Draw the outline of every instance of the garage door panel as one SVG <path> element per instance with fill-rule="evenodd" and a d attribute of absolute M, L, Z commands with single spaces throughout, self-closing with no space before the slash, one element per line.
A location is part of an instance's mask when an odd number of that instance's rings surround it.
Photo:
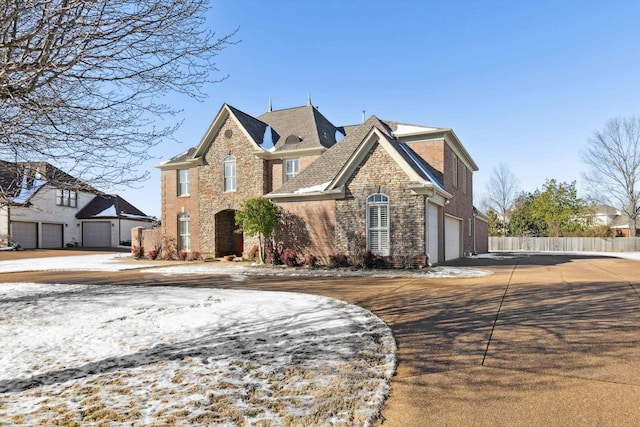
<path fill-rule="evenodd" d="M 458 219 L 446 217 L 445 220 L 445 260 L 457 259 L 461 257 L 461 226 L 462 222 Z"/>
<path fill-rule="evenodd" d="M 12 222 L 12 233 L 11 237 L 12 241 L 19 243 L 23 248 L 28 249 L 34 249 L 38 247 L 37 230 L 37 223 L 33 222 Z"/>
<path fill-rule="evenodd" d="M 106 222 L 101 221 L 97 222 L 83 222 L 83 247 L 111 247 L 111 223 L 107 221 Z"/>
<path fill-rule="evenodd" d="M 63 226 L 60 224 L 42 223 L 42 248 L 63 248 Z"/>

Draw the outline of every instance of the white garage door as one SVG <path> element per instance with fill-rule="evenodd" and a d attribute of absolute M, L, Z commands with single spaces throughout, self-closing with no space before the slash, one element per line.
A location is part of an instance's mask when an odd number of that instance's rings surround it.
<path fill-rule="evenodd" d="M 42 223 L 42 248 L 63 248 L 63 226 L 60 224 L 56 224 Z"/>
<path fill-rule="evenodd" d="M 439 210 L 437 206 L 429 202 L 428 221 L 427 227 L 428 235 L 427 237 L 428 241 L 428 251 L 430 259 L 430 263 L 435 264 L 439 263 L 439 242 L 440 238 L 439 233 Z"/>
<path fill-rule="evenodd" d="M 99 222 L 83 222 L 83 241 L 82 245 L 85 247 L 111 247 L 111 223 L 107 221 L 105 222 L 101 221 Z"/>
<path fill-rule="evenodd" d="M 11 237 L 12 241 L 20 244 L 23 248 L 28 249 L 33 249 L 38 247 L 37 230 L 37 223 L 31 222 L 12 222 L 12 233 Z"/>
<path fill-rule="evenodd" d="M 457 219 L 449 217 L 445 217 L 445 260 L 456 259 L 462 257 L 461 248 L 461 221 Z"/>

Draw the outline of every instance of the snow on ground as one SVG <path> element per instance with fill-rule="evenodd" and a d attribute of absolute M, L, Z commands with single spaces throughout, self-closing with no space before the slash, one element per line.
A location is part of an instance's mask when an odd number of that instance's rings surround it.
<path fill-rule="evenodd" d="M 380 319 L 364 309 L 325 297 L 290 293 L 166 287 L 5 284 L 0 284 L 0 418 L 12 424 L 38 425 L 77 425 L 89 423 L 116 425 L 205 425 L 370 425 L 379 413 L 395 367 L 395 342 L 389 329 Z"/>
<path fill-rule="evenodd" d="M 217 261 L 213 262 L 187 262 L 170 265 L 166 265 L 163 261 L 153 261 L 137 262 L 127 253 L 99 254 L 0 261 L 0 273 L 7 272 L 38 271 L 73 270 L 96 271 L 114 271 L 143 268 L 148 272 L 170 275 L 175 274 L 221 274 L 237 276 L 260 275 L 272 276 L 277 275 L 298 277 L 302 276 L 313 277 L 459 277 L 483 276 L 491 273 L 479 269 L 473 268 L 440 266 L 422 270 L 402 270 L 328 269 L 288 268 L 284 267 L 258 266 L 247 263 Z"/>
<path fill-rule="evenodd" d="M 69 256 L 53 257 L 31 258 L 0 261 L 0 273 L 9 272 L 42 271 L 75 270 L 92 271 L 115 271 L 140 268 L 140 264 L 124 262 L 131 259 L 131 255 L 127 253 L 110 253 L 106 254 L 100 254 Z"/>
<path fill-rule="evenodd" d="M 168 275 L 177 274 L 228 274 L 238 279 L 251 275 L 271 276 L 306 277 L 385 277 L 389 278 L 398 277 L 472 277 L 488 275 L 489 272 L 473 268 L 457 267 L 435 267 L 423 270 L 403 270 L 399 269 L 377 270 L 357 269 L 289 268 L 282 266 L 261 266 L 224 262 L 217 262 L 213 263 L 198 263 L 192 264 L 188 263 L 165 267 L 151 268 L 145 271 L 152 273 L 156 273 Z"/>

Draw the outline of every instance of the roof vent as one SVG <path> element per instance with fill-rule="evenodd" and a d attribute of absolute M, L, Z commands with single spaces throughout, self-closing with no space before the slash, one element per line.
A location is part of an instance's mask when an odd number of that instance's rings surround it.
<path fill-rule="evenodd" d="M 294 135 L 289 135 L 285 140 L 285 144 L 288 145 L 295 144 L 301 142 L 302 139 L 298 136 Z"/>
<path fill-rule="evenodd" d="M 232 129 L 226 129 L 224 133 L 224 135 L 226 138 L 230 138 L 233 134 L 233 133 Z"/>

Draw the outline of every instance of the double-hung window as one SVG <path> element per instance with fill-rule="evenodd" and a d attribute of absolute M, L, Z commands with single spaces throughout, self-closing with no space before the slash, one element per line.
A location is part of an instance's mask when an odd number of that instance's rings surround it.
<path fill-rule="evenodd" d="M 236 158 L 230 155 L 224 158 L 223 164 L 224 170 L 223 169 L 224 189 L 225 192 L 232 191 L 236 191 Z"/>
<path fill-rule="evenodd" d="M 284 181 L 286 182 L 290 180 L 296 176 L 299 172 L 299 159 L 286 159 L 284 162 Z"/>
<path fill-rule="evenodd" d="M 367 248 L 374 254 L 382 256 L 388 256 L 390 252 L 389 237 L 390 237 L 389 210 L 389 200 L 387 196 L 382 194 L 373 194 L 367 198 Z"/>
<path fill-rule="evenodd" d="M 190 172 L 188 169 L 178 170 L 178 196 L 188 196 L 190 193 Z"/>
<path fill-rule="evenodd" d="M 178 217 L 178 235 L 179 239 L 178 244 L 178 249 L 182 251 L 191 251 L 190 242 L 190 218 L 189 214 L 180 214 Z"/>
<path fill-rule="evenodd" d="M 77 192 L 72 190 L 64 189 L 56 189 L 56 205 L 60 206 L 77 207 Z"/>

